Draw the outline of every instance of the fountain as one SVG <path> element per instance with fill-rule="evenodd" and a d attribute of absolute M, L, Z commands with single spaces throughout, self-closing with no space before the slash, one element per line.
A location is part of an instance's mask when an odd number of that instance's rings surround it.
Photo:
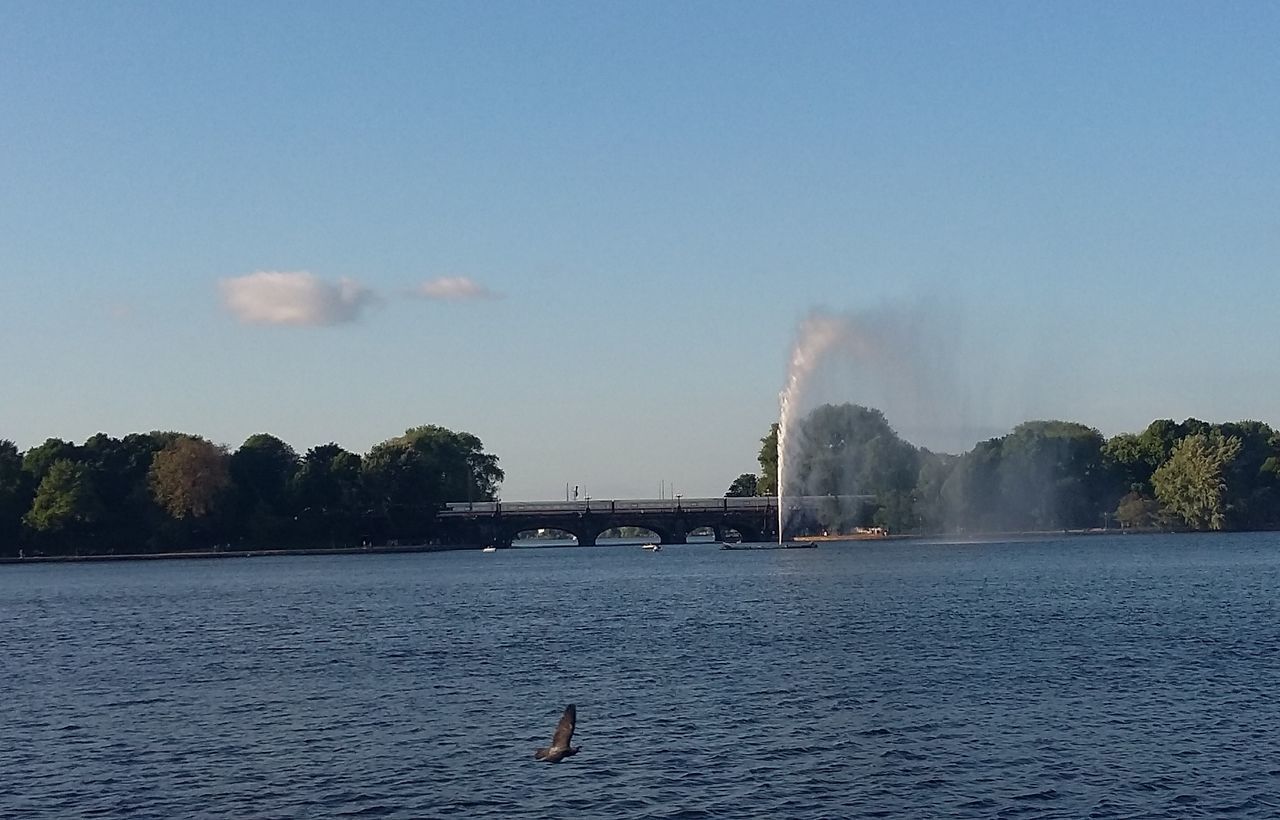
<path fill-rule="evenodd" d="M 786 466 L 793 437 L 791 428 L 812 374 L 825 355 L 847 334 L 847 323 L 835 316 L 822 312 L 813 312 L 800 325 L 793 348 L 786 385 L 780 396 L 780 411 L 777 441 L 777 496 L 779 545 L 784 542 L 787 519 L 786 502 L 790 488 L 787 484 Z"/>
<path fill-rule="evenodd" d="M 889 413 L 909 430 L 956 439 L 954 424 L 968 414 L 969 399 L 980 374 L 970 373 L 963 382 L 957 379 L 956 360 L 962 348 L 961 323 L 952 306 L 940 305 L 928 299 L 911 303 L 888 302 L 867 310 L 838 312 L 815 308 L 797 326 L 784 388 L 780 394 L 776 475 L 778 542 L 785 542 L 787 524 L 795 518 L 794 500 L 814 489 L 825 495 L 835 489 L 838 494 L 858 495 L 858 486 L 809 488 L 798 460 L 805 447 L 803 421 L 816 404 L 857 394 L 861 403 Z"/>

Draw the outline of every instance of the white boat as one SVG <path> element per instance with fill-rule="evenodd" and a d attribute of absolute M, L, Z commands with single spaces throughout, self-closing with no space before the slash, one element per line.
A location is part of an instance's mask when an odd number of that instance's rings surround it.
<path fill-rule="evenodd" d="M 642 545 L 642 550 L 655 551 L 653 552 L 661 551 L 661 545 L 659 544 L 650 543 Z"/>
<path fill-rule="evenodd" d="M 493 545 L 488 545 L 483 548 L 481 552 L 488 553 L 497 552 L 497 547 Z"/>

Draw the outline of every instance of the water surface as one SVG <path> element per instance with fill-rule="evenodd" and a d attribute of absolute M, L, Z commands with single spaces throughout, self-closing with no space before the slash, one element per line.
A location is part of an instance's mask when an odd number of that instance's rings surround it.
<path fill-rule="evenodd" d="M 20 817 L 603 817 L 1274 817 L 1280 815 L 1280 706 L 1273 690 L 1280 677 L 1280 537 L 1272 535 L 1073 538 L 1019 543 L 857 543 L 797 551 L 725 552 L 708 545 L 671 546 L 656 554 L 630 547 L 0 567 L 0 815 Z M 580 755 L 556 766 L 533 761 L 567 702 L 578 704 Z"/>

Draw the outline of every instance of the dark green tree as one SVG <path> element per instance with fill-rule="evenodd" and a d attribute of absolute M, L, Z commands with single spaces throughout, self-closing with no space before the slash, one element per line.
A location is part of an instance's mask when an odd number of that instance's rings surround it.
<path fill-rule="evenodd" d="M 1102 522 L 1102 514 L 1112 508 L 1114 484 L 1103 467 L 1102 449 L 1105 442 L 1098 430 L 1076 423 L 1057 421 L 1034 421 L 1021 424 L 1002 440 L 1000 466 L 1002 508 L 1005 529 L 1038 530 L 1099 526 Z"/>
<path fill-rule="evenodd" d="M 1150 482 L 1151 475 L 1168 456 L 1163 443 L 1152 436 L 1128 434 L 1120 434 L 1107 441 L 1102 450 L 1104 468 L 1108 470 L 1122 489 L 1150 496 L 1153 492 Z"/>
<path fill-rule="evenodd" d="M 916 528 L 930 532 L 940 532 L 950 528 L 948 511 L 943 492 L 946 482 L 959 462 L 959 457 L 922 450 L 920 454 L 921 464 L 917 479 L 913 514 L 916 521 Z"/>
<path fill-rule="evenodd" d="M 779 424 L 775 422 L 771 425 L 768 434 L 760 439 L 761 445 L 758 455 L 758 462 L 761 468 L 757 484 L 757 494 L 761 496 L 776 496 L 778 492 L 777 477 Z"/>
<path fill-rule="evenodd" d="M 504 472 L 497 466 L 497 457 L 484 452 L 481 440 L 467 432 L 459 433 L 434 425 L 410 428 L 404 435 L 376 444 L 362 462 L 362 477 L 366 496 L 380 519 L 381 536 L 398 539 L 423 537 L 431 531 L 436 511 L 447 501 L 487 501 L 495 499 Z"/>
<path fill-rule="evenodd" d="M 1000 469 L 1001 465 L 1002 440 L 997 438 L 979 442 L 973 449 L 961 456 L 943 483 L 941 494 L 944 517 L 949 527 L 968 532 L 995 531 L 1005 528 L 1002 506 Z"/>
<path fill-rule="evenodd" d="M 487 501 L 495 499 L 504 474 L 498 466 L 498 457 L 484 452 L 481 440 L 468 432 L 455 432 L 436 425 L 425 425 L 408 429 L 402 438 L 411 447 L 424 455 L 439 472 L 439 496 L 442 501 L 459 501 L 466 500 Z"/>
<path fill-rule="evenodd" d="M 961 457 L 942 485 L 941 497 L 945 520 L 952 526 L 971 531 L 1039 530 L 1101 526 L 1118 498 L 1116 475 L 1105 467 L 1102 451 L 1105 441 L 1097 430 L 1076 423 L 1057 421 L 1035 421 L 1021 424 L 1008 435 L 980 443 Z M 936 512 L 928 516 L 937 521 Z"/>
<path fill-rule="evenodd" d="M 758 495 L 758 479 L 756 475 L 751 473 L 745 473 L 738 476 L 731 484 L 725 494 L 726 497 L 749 497 Z"/>
<path fill-rule="evenodd" d="M 13 441 L 0 439 L 0 555 L 18 555 L 22 538 L 22 518 L 31 507 L 31 501 L 36 492 L 36 486 L 30 474 L 22 468 L 22 457 Z"/>
<path fill-rule="evenodd" d="M 300 462 L 297 453 L 289 444 L 270 434 L 260 433 L 249 436 L 228 461 L 233 509 L 232 531 L 240 538 L 246 538 L 249 546 L 257 546 L 267 543 L 277 544 L 291 541 L 297 537 L 294 514 L 296 509 L 291 493 Z"/>
<path fill-rule="evenodd" d="M 852 404 L 821 406 L 812 411 L 799 425 L 795 464 L 788 464 L 788 470 L 794 470 L 796 484 L 808 495 L 872 494 L 882 489 L 912 488 L 919 466 L 917 450 L 898 437 L 880 411 Z"/>
<path fill-rule="evenodd" d="M 303 457 L 294 481 L 294 494 L 299 504 L 307 507 L 342 508 L 352 508 L 358 505 L 359 498 L 361 467 L 361 457 L 344 449 L 334 442 L 309 449 Z"/>
<path fill-rule="evenodd" d="M 25 513 L 29 510 L 34 493 L 34 487 L 30 474 L 23 470 L 23 459 L 15 444 L 9 440 L 0 440 L 0 555 L 15 556 L 19 553 L 19 544 L 22 533 L 22 520 Z"/>
<path fill-rule="evenodd" d="M 89 438 L 80 449 L 83 462 L 88 466 L 95 493 L 102 502 L 103 510 L 97 531 L 101 550 L 144 552 L 153 549 L 155 535 L 165 516 L 153 497 L 148 479 L 154 454 L 177 437 L 176 433 L 132 433 L 120 439 L 100 433 Z"/>
<path fill-rule="evenodd" d="M 301 462 L 295 450 L 289 444 L 270 434 L 260 433 L 250 436 L 230 458 L 229 467 L 231 478 L 237 491 L 244 494 L 254 508 L 262 508 L 274 514 L 282 514 L 288 511 L 290 505 L 289 492 Z"/>
<path fill-rule="evenodd" d="M 1224 437 L 1239 439 L 1241 446 L 1240 451 L 1230 464 L 1224 477 L 1227 493 L 1224 500 L 1229 513 L 1226 525 L 1234 528 L 1265 529 L 1280 524 L 1276 501 L 1280 486 L 1275 469 L 1277 459 L 1280 455 L 1280 438 L 1269 425 L 1256 421 L 1241 421 L 1216 425 L 1213 429 Z"/>
<path fill-rule="evenodd" d="M 361 472 L 361 457 L 344 449 L 334 442 L 307 450 L 295 476 L 293 494 L 299 509 L 298 517 L 304 536 L 312 542 L 319 541 L 335 545 L 342 543 L 353 543 L 359 538 L 362 513 Z"/>
<path fill-rule="evenodd" d="M 796 446 L 788 444 L 787 485 L 798 488 L 798 494 L 830 497 L 820 507 L 818 526 L 827 531 L 848 531 L 852 528 L 879 522 L 897 529 L 910 529 L 914 523 L 911 498 L 919 474 L 920 458 L 917 449 L 899 437 L 880 411 L 853 404 L 829 405 L 817 407 L 798 425 Z M 871 496 L 875 500 L 869 504 L 858 496 Z"/>

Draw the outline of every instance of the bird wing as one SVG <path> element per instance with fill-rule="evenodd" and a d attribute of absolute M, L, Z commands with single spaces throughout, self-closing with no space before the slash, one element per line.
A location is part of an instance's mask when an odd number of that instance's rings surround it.
<path fill-rule="evenodd" d="M 576 708 L 574 704 L 570 704 L 566 708 L 558 724 L 552 739 L 552 748 L 568 748 L 571 742 L 575 727 L 576 719 Z"/>

